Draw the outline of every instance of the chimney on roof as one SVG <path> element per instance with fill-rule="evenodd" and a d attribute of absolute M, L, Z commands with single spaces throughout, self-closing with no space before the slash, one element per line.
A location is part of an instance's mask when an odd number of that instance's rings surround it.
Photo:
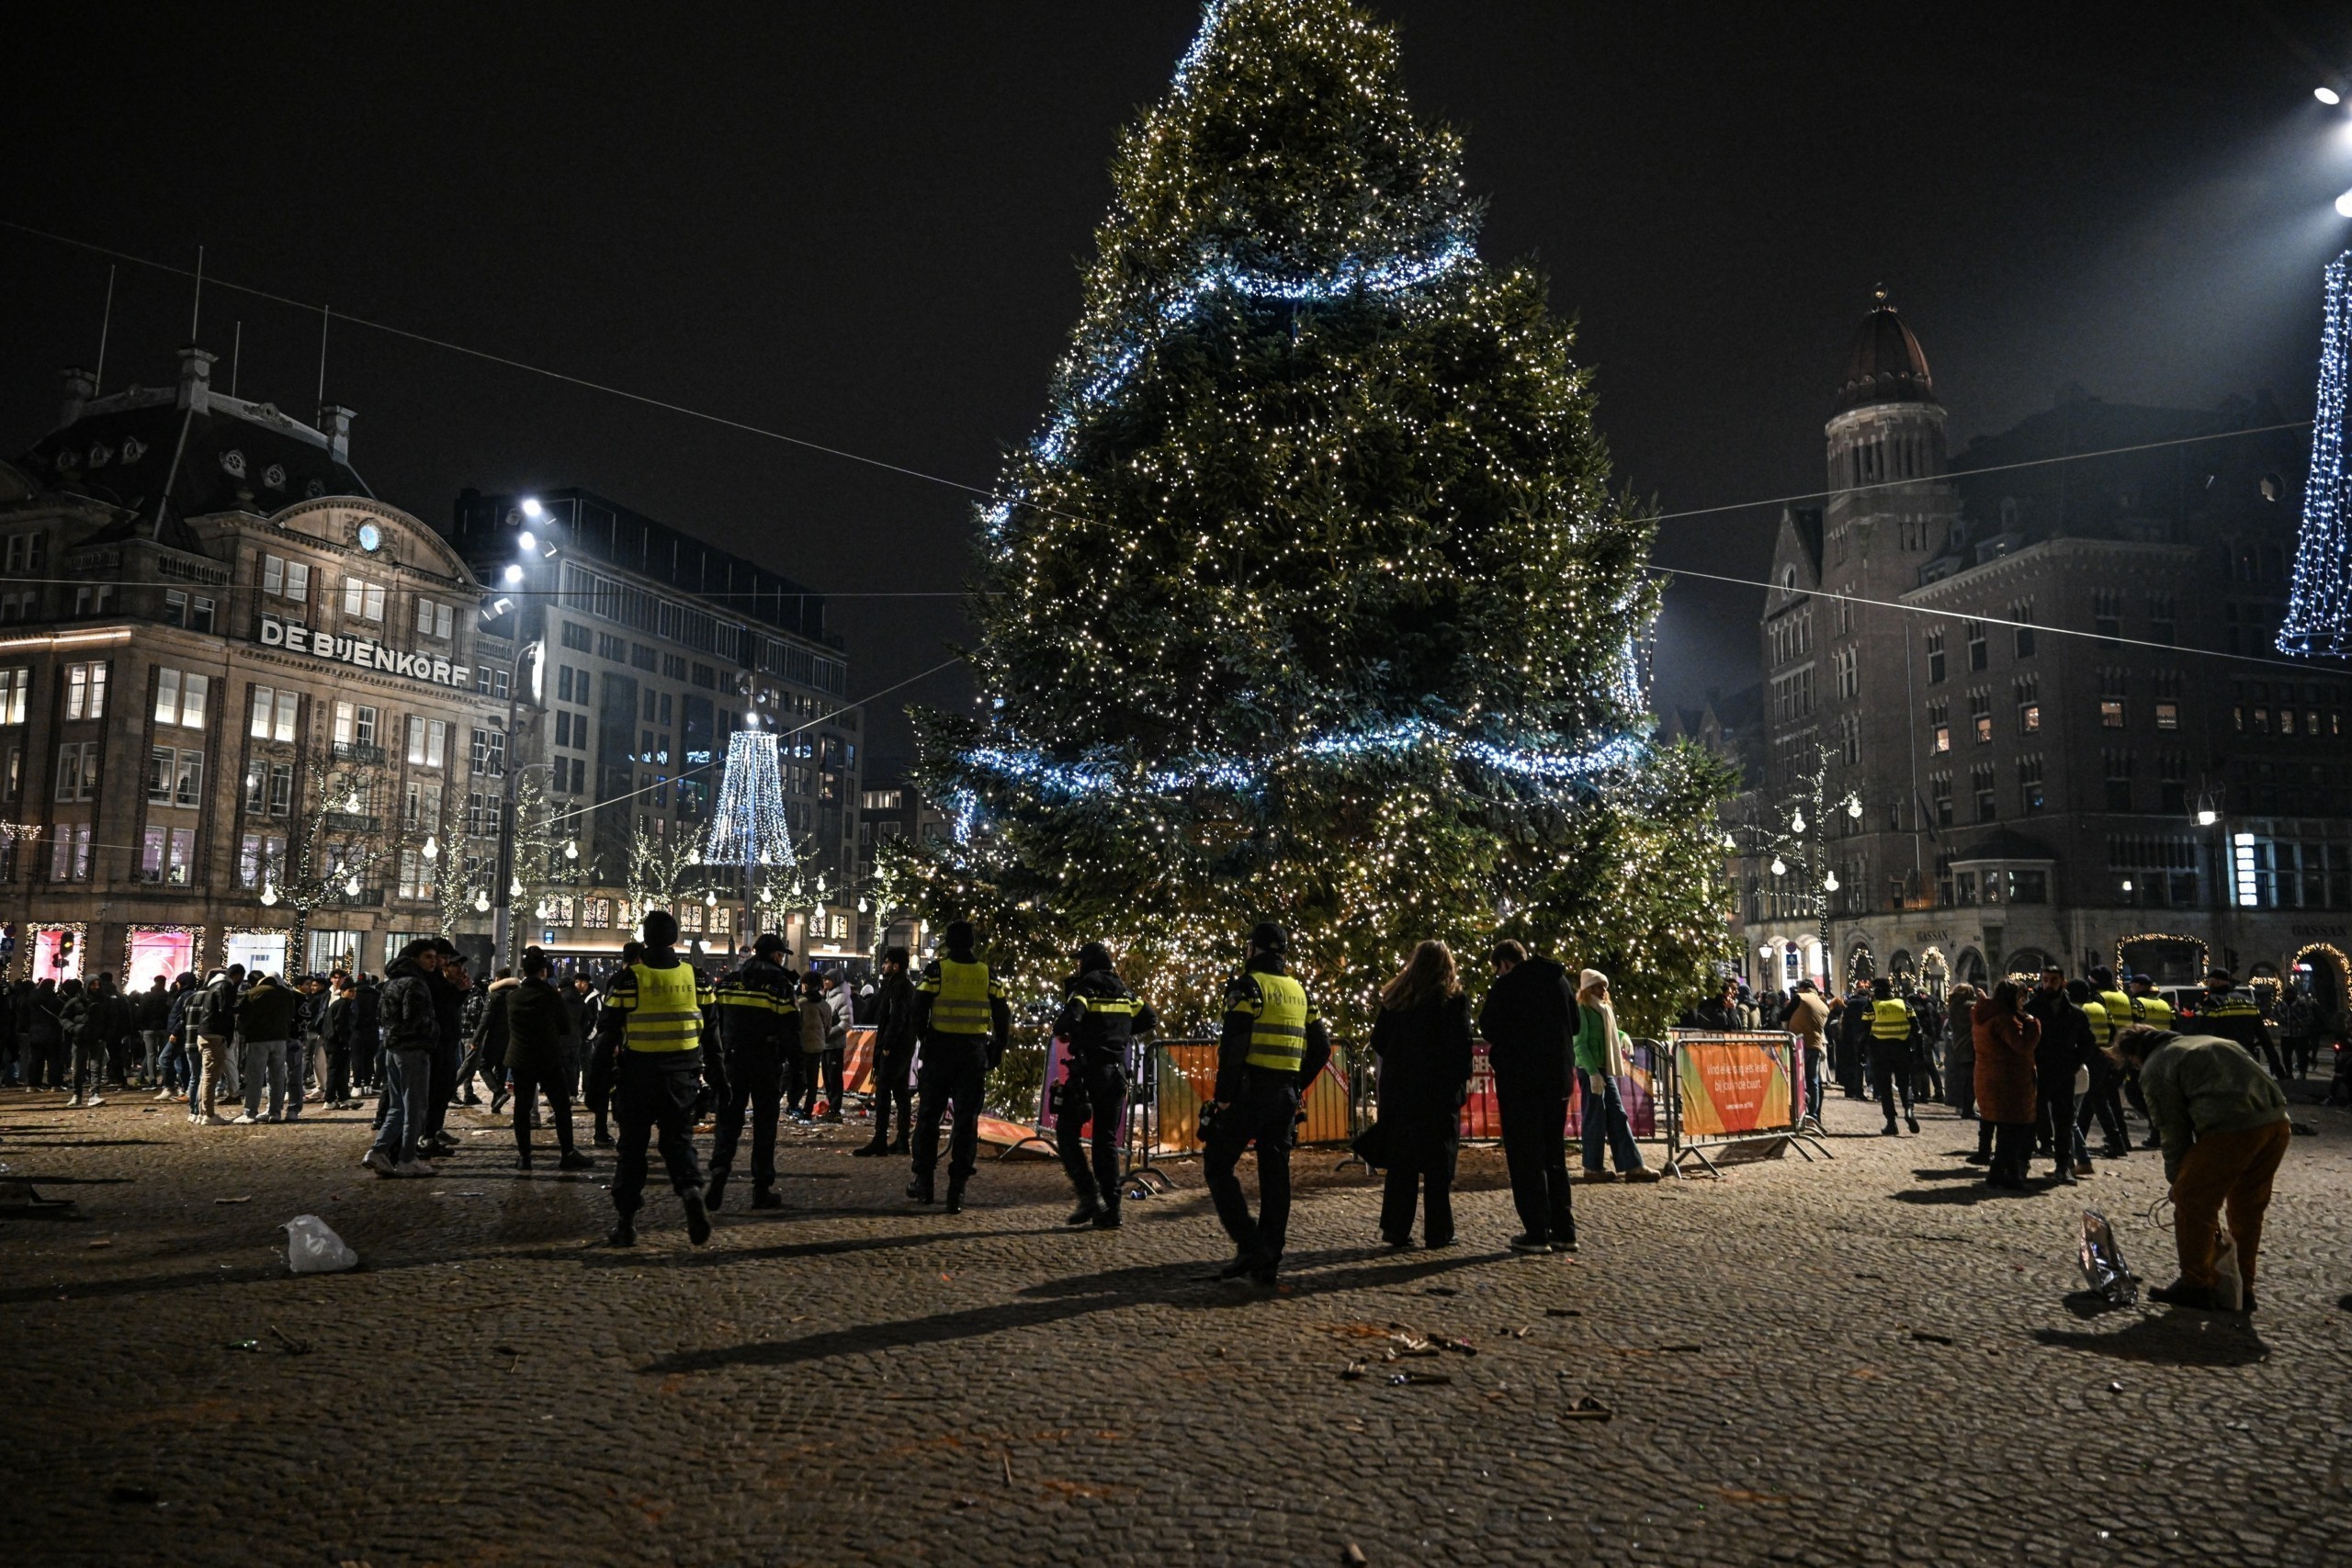
<path fill-rule="evenodd" d="M 192 344 L 179 350 L 180 367 L 178 385 L 177 406 L 193 412 L 209 413 L 211 369 L 218 356 Z"/>
<path fill-rule="evenodd" d="M 349 434 L 356 411 L 340 405 L 326 403 L 320 405 L 316 426 L 327 438 L 328 449 L 333 459 L 339 464 L 348 465 Z"/>
<path fill-rule="evenodd" d="M 86 403 L 96 393 L 96 380 L 91 371 L 78 367 L 67 367 L 61 372 L 62 403 L 59 428 L 76 423 Z"/>

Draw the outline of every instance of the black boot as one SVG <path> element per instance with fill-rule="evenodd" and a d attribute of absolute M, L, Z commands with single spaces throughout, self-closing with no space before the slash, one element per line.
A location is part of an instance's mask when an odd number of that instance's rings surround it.
<path fill-rule="evenodd" d="M 689 1240 L 695 1246 L 699 1247 L 707 1243 L 712 1233 L 708 1211 L 699 1191 L 691 1190 L 682 1195 L 686 1215 Z"/>
<path fill-rule="evenodd" d="M 910 1181 L 905 1190 L 905 1197 L 917 1202 L 927 1204 L 935 1201 L 933 1179 L 927 1176 L 919 1176 Z"/>
<path fill-rule="evenodd" d="M 568 1170 L 591 1168 L 594 1162 L 587 1156 L 571 1148 L 565 1148 L 559 1160 L 559 1168 Z"/>
<path fill-rule="evenodd" d="M 960 1213 L 963 1210 L 963 1186 L 961 1182 L 951 1179 L 944 1206 L 944 1213 L 950 1214 Z"/>
<path fill-rule="evenodd" d="M 902 1156 L 910 1153 L 910 1135 L 902 1131 L 899 1136 L 888 1145 L 888 1151 L 890 1155 Z"/>
<path fill-rule="evenodd" d="M 605 1245 L 616 1247 L 634 1247 L 637 1240 L 632 1216 L 621 1216 L 605 1239 Z"/>
<path fill-rule="evenodd" d="M 1102 1212 L 1102 1206 L 1096 1194 L 1090 1192 L 1081 1195 L 1076 1207 L 1066 1219 L 1065 1224 L 1071 1227 L 1079 1227 L 1092 1224 Z"/>
<path fill-rule="evenodd" d="M 712 1174 L 708 1181 L 705 1200 L 707 1210 L 714 1213 L 721 1210 L 728 1179 L 727 1172 L 722 1171 Z"/>
<path fill-rule="evenodd" d="M 782 1197 L 772 1188 L 759 1188 L 754 1190 L 751 1204 L 752 1209 L 780 1209 L 785 1206 Z"/>
<path fill-rule="evenodd" d="M 889 1146 L 882 1133 L 877 1131 L 873 1139 L 851 1151 L 854 1157 L 873 1157 L 886 1156 L 889 1151 Z"/>
<path fill-rule="evenodd" d="M 1093 1227 L 1098 1230 L 1115 1230 L 1121 1228 L 1122 1222 L 1119 1201 L 1116 1194 L 1106 1196 L 1100 1212 L 1092 1219 Z"/>

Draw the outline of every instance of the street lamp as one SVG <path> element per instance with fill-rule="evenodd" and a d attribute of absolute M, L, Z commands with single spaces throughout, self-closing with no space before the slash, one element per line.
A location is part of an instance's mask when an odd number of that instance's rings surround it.
<path fill-rule="evenodd" d="M 2334 88 L 2324 85 L 2313 88 L 2313 96 L 2324 105 L 2334 107 L 2343 102 L 2340 94 Z"/>

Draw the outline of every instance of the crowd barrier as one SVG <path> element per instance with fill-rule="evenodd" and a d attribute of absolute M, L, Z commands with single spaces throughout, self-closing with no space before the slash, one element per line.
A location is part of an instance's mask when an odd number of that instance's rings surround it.
<path fill-rule="evenodd" d="M 1680 1028 L 1669 1030 L 1666 1056 L 1668 1168 L 1679 1170 L 1688 1159 L 1715 1176 L 1721 1173 L 1705 1151 L 1709 1146 L 1766 1139 L 1783 1140 L 1809 1160 L 1815 1152 L 1831 1157 L 1817 1135 L 1819 1107 L 1806 1105 L 1802 1043 L 1795 1035 L 1781 1032 L 1724 1032 Z"/>

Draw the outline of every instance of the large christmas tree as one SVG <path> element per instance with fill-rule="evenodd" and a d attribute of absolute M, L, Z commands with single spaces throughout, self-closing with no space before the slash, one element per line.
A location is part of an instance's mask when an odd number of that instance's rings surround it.
<path fill-rule="evenodd" d="M 903 861 L 897 882 L 933 918 L 971 917 L 1028 982 L 1061 974 L 1073 942 L 1102 937 L 1163 1010 L 1203 1022 L 1254 920 L 1292 926 L 1295 962 L 1344 1021 L 1361 1022 L 1374 991 L 1421 938 L 1445 938 L 1473 962 L 1498 932 L 1611 971 L 1634 1018 L 1684 995 L 1727 946 L 1714 812 L 1723 773 L 1690 750 L 1652 749 L 1634 665 L 1658 592 L 1643 570 L 1652 526 L 1611 494 L 1587 383 L 1534 270 L 1483 263 L 1455 135 L 1411 116 L 1389 30 L 1344 0 L 1212 0 L 1168 96 L 1123 138 L 1074 344 L 1057 370 L 1042 434 L 1009 460 L 998 503 L 983 511 L 976 665 L 990 707 L 983 717 L 922 715 L 922 779 L 956 814 L 957 841 Z"/>

